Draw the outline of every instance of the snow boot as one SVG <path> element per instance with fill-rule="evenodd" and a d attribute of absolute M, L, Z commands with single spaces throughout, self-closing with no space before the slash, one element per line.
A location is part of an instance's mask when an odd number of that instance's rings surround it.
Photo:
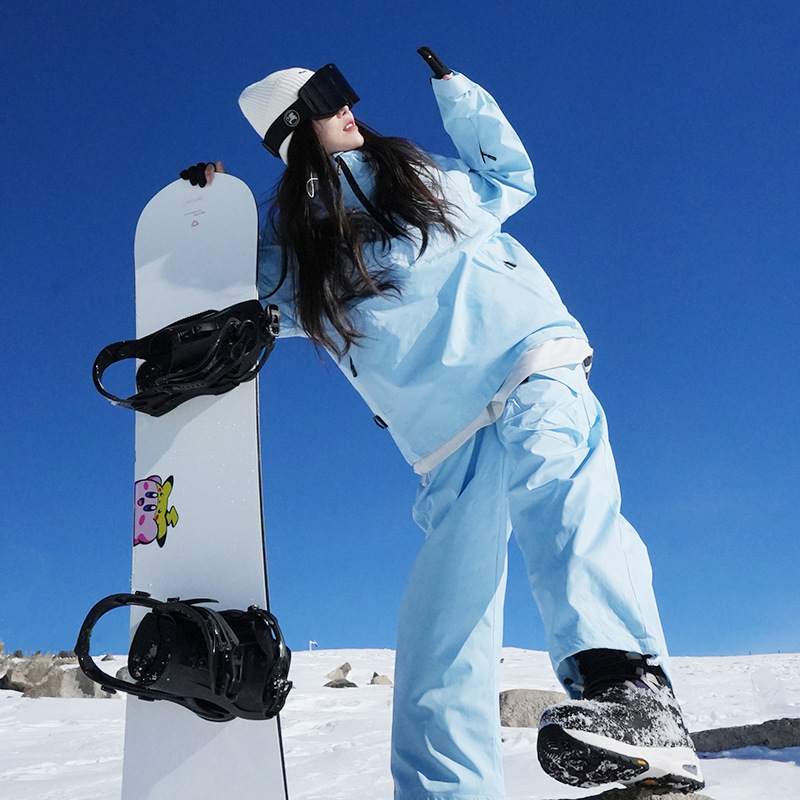
<path fill-rule="evenodd" d="M 579 787 L 592 787 L 612 782 L 653 787 L 663 791 L 693 791 L 705 786 L 700 765 L 677 702 L 665 674 L 648 656 L 611 650 L 589 650 L 575 656 L 584 681 L 583 699 L 564 702 L 546 709 L 540 720 L 537 748 L 539 761 L 547 774 L 560 782 Z"/>

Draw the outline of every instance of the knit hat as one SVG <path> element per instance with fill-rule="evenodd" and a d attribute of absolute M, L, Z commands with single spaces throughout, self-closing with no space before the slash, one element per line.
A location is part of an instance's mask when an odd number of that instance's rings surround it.
<path fill-rule="evenodd" d="M 314 75 L 314 71 L 302 68 L 289 68 L 272 73 L 263 79 L 247 87 L 241 94 L 238 101 L 244 115 L 258 134 L 263 139 L 270 126 L 294 103 L 298 100 L 300 88 Z M 289 133 L 280 146 L 279 153 L 284 163 L 288 163 L 288 148 L 293 134 Z"/>

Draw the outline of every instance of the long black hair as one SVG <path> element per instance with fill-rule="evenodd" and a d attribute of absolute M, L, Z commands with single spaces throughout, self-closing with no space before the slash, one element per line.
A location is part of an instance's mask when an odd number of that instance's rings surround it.
<path fill-rule="evenodd" d="M 295 313 L 308 339 L 342 357 L 361 336 L 348 315 L 348 305 L 355 299 L 392 293 L 401 294 L 402 287 L 396 283 L 389 264 L 371 272 L 364 258 L 364 244 L 388 245 L 393 236 L 419 241 L 419 255 L 426 250 L 434 226 L 454 238 L 458 232 L 452 220 L 453 208 L 446 200 L 438 177 L 440 170 L 428 154 L 406 139 L 382 136 L 358 121 L 364 140 L 362 151 L 375 176 L 375 189 L 371 200 L 373 214 L 345 207 L 336 163 L 322 146 L 310 119 L 296 128 L 288 149 L 288 165 L 275 188 L 268 224 L 272 226 L 282 247 L 283 273 L 292 272 L 296 289 Z"/>

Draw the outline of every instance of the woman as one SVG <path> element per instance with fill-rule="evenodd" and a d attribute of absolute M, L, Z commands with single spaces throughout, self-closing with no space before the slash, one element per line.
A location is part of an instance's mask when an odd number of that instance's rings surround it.
<path fill-rule="evenodd" d="M 618 780 L 687 789 L 703 786 L 699 766 L 669 683 L 668 658 L 651 584 L 647 550 L 620 511 L 619 489 L 602 409 L 586 383 L 592 351 L 578 322 L 569 314 L 542 268 L 516 240 L 501 231 L 501 223 L 535 196 L 532 167 L 524 147 L 491 96 L 464 76 L 449 70 L 426 51 L 434 66 L 433 92 L 459 157 L 430 156 L 406 141 L 378 136 L 353 117 L 352 106 L 359 98 L 332 64 L 317 72 L 294 68 L 273 73 L 243 91 L 239 105 L 267 148 L 286 163 L 260 250 L 259 285 L 262 297 L 281 306 L 283 335 L 304 335 L 331 354 L 422 478 L 413 516 L 426 535 L 403 600 L 397 641 L 392 752 L 396 798 L 504 798 L 497 699 L 507 544 L 512 528 L 525 557 L 530 584 L 542 615 L 554 670 L 573 700 L 550 708 L 542 717 L 537 752 L 545 770 L 560 781 L 585 787 Z M 200 164 L 192 177 L 212 180 L 214 167 Z"/>

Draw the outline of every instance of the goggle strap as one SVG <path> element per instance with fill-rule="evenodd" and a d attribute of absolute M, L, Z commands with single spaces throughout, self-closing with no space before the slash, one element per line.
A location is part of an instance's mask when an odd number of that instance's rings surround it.
<path fill-rule="evenodd" d="M 308 106 L 302 98 L 298 98 L 295 102 L 290 105 L 270 126 L 262 140 L 262 144 L 274 157 L 280 157 L 280 148 L 285 140 L 297 127 L 302 121 L 310 116 Z"/>

